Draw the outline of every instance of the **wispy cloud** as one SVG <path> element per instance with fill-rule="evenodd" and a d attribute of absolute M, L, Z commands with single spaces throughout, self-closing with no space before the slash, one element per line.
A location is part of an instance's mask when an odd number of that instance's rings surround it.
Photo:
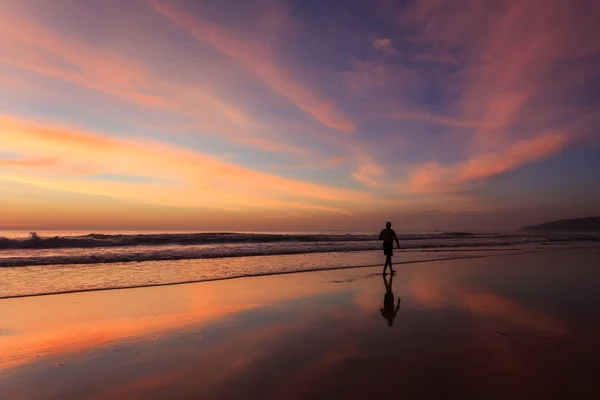
<path fill-rule="evenodd" d="M 375 115 L 374 118 L 384 118 L 400 120 L 420 120 L 432 124 L 439 124 L 462 128 L 472 128 L 481 126 L 481 122 L 474 120 L 469 120 L 437 114 L 429 112 L 413 112 L 409 113 L 403 113 L 385 114 Z"/>
<path fill-rule="evenodd" d="M 226 6 L 220 1 L 147 0 L 109 2 L 94 11 L 75 1 L 67 8 L 62 0 L 5 0 L 0 28 L 0 106 L 2 131 L 0 173 L 5 179 L 84 198 L 86 194 L 109 197 L 113 203 L 142 202 L 163 209 L 232 210 L 258 220 L 269 213 L 292 220 L 313 213 L 330 213 L 337 218 L 352 212 L 354 221 L 366 221 L 375 207 L 381 215 L 399 210 L 417 215 L 442 210 L 455 213 L 476 209 L 482 212 L 503 202 L 495 182 L 502 180 L 506 193 L 528 191 L 528 195 L 516 196 L 510 207 L 545 200 L 523 184 L 523 178 L 540 179 L 543 171 L 532 164 L 560 165 L 585 183 L 597 179 L 596 169 L 570 159 L 589 146 L 597 146 L 600 109 L 597 93 L 600 64 L 599 2 L 591 0 L 577 0 L 573 3 L 509 0 L 503 2 L 419 0 L 401 4 L 387 0 L 358 13 L 355 8 L 333 3 L 317 11 L 303 2 L 234 0 Z"/>
<path fill-rule="evenodd" d="M 448 54 L 453 49 L 459 49 L 461 71 L 453 77 L 458 80 L 462 93 L 455 107 L 460 118 L 449 118 L 430 113 L 389 115 L 401 119 L 420 119 L 427 122 L 443 124 L 458 128 L 474 128 L 464 161 L 446 165 L 433 161 L 417 166 L 411 174 L 410 187 L 413 192 L 425 192 L 448 191 L 465 182 L 484 179 L 545 158 L 578 138 L 579 132 L 571 126 L 552 125 L 568 108 L 568 92 L 564 93 L 565 98 L 545 97 L 554 80 L 561 79 L 560 66 L 600 50 L 600 45 L 573 46 L 578 40 L 582 27 L 592 28 L 593 20 L 575 7 L 563 7 L 556 3 L 510 1 L 496 7 L 486 3 L 465 1 L 454 4 L 425 0 L 421 0 L 401 16 L 402 22 L 414 26 L 418 33 L 413 37 L 416 42 L 433 46 L 442 54 Z M 421 54 L 412 56 L 422 60 Z M 564 29 L 556 30 L 557 23 Z"/>
<path fill-rule="evenodd" d="M 374 40 L 373 44 L 375 49 L 382 52 L 392 55 L 396 56 L 400 54 L 399 53 L 394 46 L 391 39 L 389 38 L 378 38 Z"/>
<path fill-rule="evenodd" d="M 228 30 L 206 19 L 201 19 L 200 15 L 193 15 L 180 8 L 173 1 L 155 0 L 147 0 L 155 10 L 186 31 L 195 38 L 200 41 L 208 44 L 242 65 L 258 77 L 270 88 L 289 100 L 302 110 L 330 128 L 350 132 L 356 128 L 354 122 L 347 116 L 330 100 L 325 99 L 316 88 L 310 88 L 307 84 L 298 82 L 280 66 L 275 62 L 273 53 L 266 43 L 253 41 L 243 36 L 239 33 Z"/>
<path fill-rule="evenodd" d="M 244 168 L 207 155 L 148 140 L 132 140 L 118 139 L 64 127 L 54 127 L 3 116 L 0 120 L 0 128 L 3 132 L 3 147 L 14 153 L 25 154 L 33 158 L 58 160 L 56 164 L 48 165 L 41 162 L 35 174 L 30 174 L 31 165 L 26 165 L 26 171 L 3 171 L 1 177 L 44 187 L 72 192 L 102 195 L 169 206 L 221 208 L 229 206 L 250 205 L 256 207 L 268 207 L 294 209 L 312 209 L 333 212 L 347 213 L 343 205 L 349 206 L 358 200 L 368 198 L 366 194 L 355 191 L 284 178 Z M 168 190 L 153 182 L 101 182 L 87 180 L 81 173 L 82 169 L 93 173 L 132 175 L 178 181 L 178 186 L 169 185 Z M 73 172 L 68 175 L 69 167 Z"/>
<path fill-rule="evenodd" d="M 432 162 L 419 167 L 412 171 L 409 183 L 410 193 L 426 193 L 447 192 L 461 189 L 461 185 L 470 181 L 488 178 L 511 170 L 522 165 L 543 159 L 551 155 L 562 147 L 568 140 L 568 136 L 563 132 L 554 132 L 528 140 L 521 140 L 505 148 L 500 152 L 479 153 L 466 161 L 453 165 L 442 165 Z"/>
<path fill-rule="evenodd" d="M 197 129 L 208 134 L 212 132 L 231 141 L 266 151 L 302 153 L 306 150 L 263 134 L 268 130 L 263 124 L 235 105 L 226 102 L 217 95 L 214 90 L 190 76 L 185 84 L 180 84 L 180 79 L 170 80 L 151 68 L 151 61 L 144 63 L 109 48 L 94 46 L 76 36 L 52 30 L 34 21 L 22 13 L 8 9 L 5 14 L 7 23 L 0 25 L 0 33 L 3 37 L 1 64 L 21 69 L 126 100 L 137 106 L 146 107 L 194 121 Z M 150 57 L 154 56 L 152 49 L 146 49 Z M 28 88 L 35 93 L 37 88 Z"/>
<path fill-rule="evenodd" d="M 379 187 L 383 185 L 379 180 L 384 171 L 384 169 L 381 165 L 374 163 L 370 160 L 362 158 L 359 163 L 357 170 L 352 173 L 352 176 L 358 181 L 373 187 Z"/>

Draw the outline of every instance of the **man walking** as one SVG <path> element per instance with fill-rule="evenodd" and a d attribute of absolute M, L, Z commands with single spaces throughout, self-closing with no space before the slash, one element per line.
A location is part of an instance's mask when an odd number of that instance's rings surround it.
<path fill-rule="evenodd" d="M 386 224 L 386 228 L 381 231 L 379 238 L 379 240 L 383 240 L 383 246 L 384 254 L 386 258 L 384 266 L 383 275 L 385 275 L 387 270 L 388 264 L 390 268 L 390 273 L 395 273 L 395 271 L 392 267 L 393 246 L 393 242 L 395 241 L 399 249 L 399 242 L 394 230 L 391 227 L 391 222 L 387 221 Z"/>

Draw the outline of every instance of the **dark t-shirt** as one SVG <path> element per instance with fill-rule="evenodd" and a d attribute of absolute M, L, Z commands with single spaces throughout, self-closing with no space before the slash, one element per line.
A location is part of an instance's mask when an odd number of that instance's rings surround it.
<path fill-rule="evenodd" d="M 382 230 L 380 234 L 380 238 L 385 242 L 383 243 L 393 243 L 396 239 L 396 235 L 394 230 L 390 228 L 386 228 Z"/>

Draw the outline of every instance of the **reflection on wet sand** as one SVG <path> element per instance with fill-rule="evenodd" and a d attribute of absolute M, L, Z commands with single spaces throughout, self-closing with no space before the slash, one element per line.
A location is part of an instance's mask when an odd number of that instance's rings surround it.
<path fill-rule="evenodd" d="M 46 356 L 74 353 L 109 345 L 125 340 L 140 339 L 151 341 L 159 335 L 168 335 L 173 331 L 193 324 L 205 325 L 228 316 L 285 301 L 317 295 L 328 290 L 324 285 L 302 285 L 304 277 L 300 276 L 295 285 L 285 287 L 279 283 L 280 277 L 251 280 L 249 285 L 242 280 L 226 282 L 213 282 L 204 284 L 201 290 L 196 290 L 193 285 L 172 286 L 102 292 L 94 292 L 15 299 L 0 300 L 0 320 L 11 326 L 11 330 L 3 329 L 6 334 L 0 336 L 0 347 L 4 356 L 0 358 L 0 371 L 37 361 Z"/>
<path fill-rule="evenodd" d="M 384 295 L 384 304 L 383 308 L 380 308 L 380 312 L 383 318 L 386 319 L 389 327 L 392 327 L 397 314 L 400 307 L 400 303 L 401 299 L 399 297 L 396 305 L 394 299 L 393 287 L 392 289 L 394 274 L 391 274 L 388 282 L 387 275 L 382 275 L 386 291 Z"/>
<path fill-rule="evenodd" d="M 361 398 L 382 396 L 432 398 L 563 398 L 566 393 L 573 398 L 594 398 L 598 393 L 593 379 L 600 371 L 600 328 L 593 314 L 600 301 L 600 296 L 588 282 L 599 275 L 589 264 L 597 261 L 591 253 L 573 253 L 561 258 L 554 253 L 408 265 L 398 270 L 400 278 L 383 278 L 385 291 L 381 308 L 381 278 L 371 269 L 257 278 L 158 288 L 21 299 L 0 303 L 0 318 L 5 328 L 0 336 L 1 361 L 0 392 L 12 399 L 79 398 L 105 399 L 124 398 Z M 572 296 L 557 305 L 556 292 L 564 281 L 575 287 L 563 288 L 563 292 L 586 292 L 579 298 Z M 579 279 L 544 282 L 539 276 L 560 276 L 578 272 Z M 402 293 L 402 324 L 398 323 L 400 299 L 396 294 Z"/>

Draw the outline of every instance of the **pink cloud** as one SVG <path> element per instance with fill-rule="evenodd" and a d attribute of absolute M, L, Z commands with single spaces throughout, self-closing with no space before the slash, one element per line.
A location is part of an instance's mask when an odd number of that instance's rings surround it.
<path fill-rule="evenodd" d="M 448 179 L 449 171 L 444 167 L 435 162 L 430 162 L 413 169 L 411 173 L 408 184 L 408 191 L 412 193 L 422 193 L 443 192 L 447 186 L 445 182 Z"/>
<path fill-rule="evenodd" d="M 378 51 L 379 51 L 392 55 L 396 56 L 400 54 L 399 53 L 395 48 L 390 38 L 378 38 L 373 41 L 374 48 Z"/>
<path fill-rule="evenodd" d="M 459 188 L 464 183 L 475 180 L 483 179 L 503 173 L 532 162 L 544 159 L 563 147 L 568 141 L 568 137 L 565 132 L 558 131 L 547 133 L 546 135 L 527 140 L 521 140 L 499 151 L 475 154 L 466 161 L 451 165 L 441 165 L 434 162 L 428 163 L 418 167 L 411 172 L 408 187 L 411 193 L 431 193 L 452 191 Z"/>
<path fill-rule="evenodd" d="M 417 33 L 411 38 L 411 42 L 436 50 L 427 54 L 459 54 L 461 70 L 445 83 L 449 87 L 457 84 L 460 95 L 455 108 L 456 118 L 439 117 L 430 113 L 398 113 L 389 117 L 400 119 L 420 119 L 432 123 L 438 123 L 458 128 L 475 128 L 470 137 L 470 144 L 463 161 L 446 165 L 431 161 L 415 166 L 410 175 L 408 188 L 412 193 L 427 193 L 452 191 L 471 181 L 481 180 L 548 157 L 582 136 L 581 121 L 588 117 L 582 112 L 573 115 L 568 125 L 556 127 L 549 122 L 570 111 L 569 97 L 546 96 L 550 88 L 557 88 L 556 82 L 563 80 L 557 67 L 600 51 L 600 41 L 582 40 L 582 32 L 596 30 L 594 21 L 600 14 L 600 7 L 592 6 L 585 12 L 580 8 L 558 2 L 528 1 L 510 1 L 496 4 L 469 0 L 450 2 L 438 0 L 419 0 L 399 15 L 400 23 L 414 28 Z M 410 57 L 421 59 L 430 57 L 418 53 Z"/>
<path fill-rule="evenodd" d="M 529 140 L 520 140 L 499 152 L 478 154 L 459 166 L 457 178 L 459 182 L 485 178 L 511 170 L 525 164 L 543 159 L 560 149 L 569 141 L 568 136 L 563 132 L 554 132 L 543 136 L 539 136 Z"/>
<path fill-rule="evenodd" d="M 359 165 L 357 170 L 352 173 L 352 177 L 358 181 L 366 184 L 373 187 L 379 187 L 383 185 L 377 179 L 385 172 L 382 166 L 371 162 L 367 160 L 360 160 L 362 161 Z"/>
<path fill-rule="evenodd" d="M 200 41 L 208 44 L 239 63 L 259 78 L 270 88 L 289 100 L 302 110 L 326 126 L 341 131 L 352 132 L 355 128 L 355 123 L 331 101 L 324 98 L 317 90 L 297 81 L 282 67 L 275 62 L 272 51 L 265 42 L 253 41 L 236 32 L 226 29 L 196 15 L 192 15 L 168 2 L 159 0 L 148 0 L 152 7 L 159 13 Z"/>
<path fill-rule="evenodd" d="M 196 128 L 205 132 L 213 132 L 228 140 L 262 150 L 305 154 L 306 150 L 284 142 L 268 133 L 270 129 L 236 105 L 222 100 L 212 87 L 208 87 L 193 76 L 182 85 L 178 80 L 168 79 L 152 69 L 152 60 L 158 56 L 153 49 L 141 49 L 148 58 L 142 61 L 120 52 L 113 48 L 90 44 L 77 36 L 54 30 L 34 21 L 18 6 L 6 10 L 6 23 L 1 24 L 0 33 L 3 37 L 1 48 L 0 64 L 26 70 L 84 88 L 124 99 L 140 107 L 154 109 L 196 122 Z M 44 89 L 23 82 L 31 96 L 45 96 Z M 10 82 L 14 79 L 5 71 L 1 79 Z M 143 31 L 149 28 L 140 24 L 139 29 Z M 68 96 L 64 92 L 52 96 Z M 121 38 L 126 42 L 129 38 Z"/>
<path fill-rule="evenodd" d="M 436 124 L 447 125 L 453 127 L 469 128 L 473 127 L 477 127 L 481 125 L 481 122 L 474 120 L 469 120 L 453 117 L 438 115 L 428 112 L 413 112 L 409 113 L 397 113 L 380 115 L 377 117 L 401 120 L 421 120 L 429 123 Z"/>

